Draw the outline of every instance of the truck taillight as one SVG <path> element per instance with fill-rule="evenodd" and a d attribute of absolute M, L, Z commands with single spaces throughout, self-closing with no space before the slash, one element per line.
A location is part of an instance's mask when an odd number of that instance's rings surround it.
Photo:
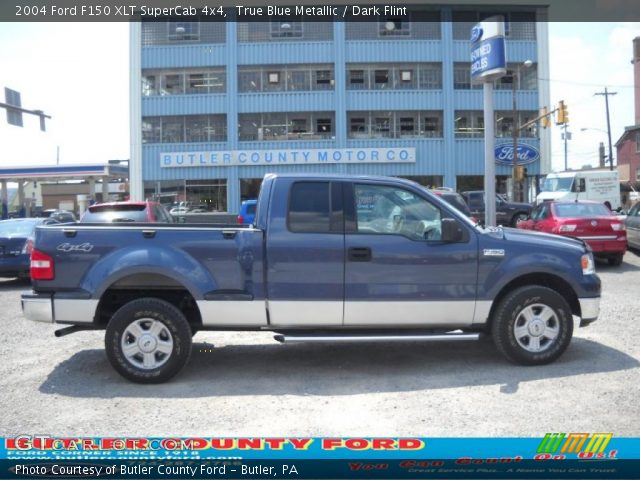
<path fill-rule="evenodd" d="M 31 278 L 34 280 L 52 280 L 55 278 L 54 269 L 54 261 L 52 257 L 34 248 L 31 253 L 30 268 Z"/>
<path fill-rule="evenodd" d="M 238 215 L 237 218 L 237 224 L 242 224 L 244 223 L 244 219 L 242 215 Z"/>

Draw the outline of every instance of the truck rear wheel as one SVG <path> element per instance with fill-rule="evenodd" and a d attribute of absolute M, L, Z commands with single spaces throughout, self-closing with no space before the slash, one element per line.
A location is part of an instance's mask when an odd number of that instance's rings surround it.
<path fill-rule="evenodd" d="M 497 349 L 510 361 L 524 365 L 540 365 L 552 362 L 560 356 L 567 348 L 571 340 L 573 332 L 573 324 L 571 310 L 566 300 L 559 294 L 549 288 L 536 286 L 525 286 L 508 293 L 498 306 L 495 312 L 492 324 L 492 336 Z"/>
<path fill-rule="evenodd" d="M 184 315 L 174 306 L 166 301 L 155 298 L 141 298 L 127 303 L 116 312 L 108 323 L 105 336 L 105 347 L 108 359 L 115 370 L 128 380 L 139 383 L 160 383 L 169 379 L 179 372 L 187 362 L 191 354 L 192 336 L 191 329 Z"/>

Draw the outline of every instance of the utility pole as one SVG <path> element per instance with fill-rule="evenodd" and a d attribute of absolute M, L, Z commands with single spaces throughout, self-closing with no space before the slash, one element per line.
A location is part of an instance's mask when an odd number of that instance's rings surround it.
<path fill-rule="evenodd" d="M 606 111 L 607 123 L 607 128 L 609 148 L 609 158 L 610 170 L 613 170 L 613 158 L 612 141 L 611 134 L 610 119 L 608 97 L 610 95 L 616 95 L 618 92 L 609 92 L 606 86 L 603 92 L 597 92 L 593 95 L 603 95 L 605 98 Z"/>
<path fill-rule="evenodd" d="M 563 127 L 563 135 L 562 135 L 564 142 L 564 171 L 568 171 L 568 140 L 571 139 L 571 132 L 567 131 L 568 124 L 564 122 Z"/>

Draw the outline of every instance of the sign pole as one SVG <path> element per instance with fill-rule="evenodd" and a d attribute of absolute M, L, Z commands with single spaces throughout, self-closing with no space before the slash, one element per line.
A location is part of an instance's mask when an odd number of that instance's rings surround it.
<path fill-rule="evenodd" d="M 485 226 L 496 226 L 495 163 L 495 133 L 493 95 L 493 82 L 486 82 L 483 84 L 484 104 L 484 117 L 485 167 L 484 183 L 485 201 Z"/>
<path fill-rule="evenodd" d="M 495 16 L 478 23 L 471 30 L 471 82 L 483 82 L 485 165 L 484 180 L 485 212 L 485 226 L 496 226 L 496 209 L 495 164 L 496 160 L 495 145 L 495 120 L 493 98 L 493 82 L 506 74 L 506 60 L 504 34 L 504 18 L 500 16 Z M 514 151 L 514 163 L 516 157 Z"/>

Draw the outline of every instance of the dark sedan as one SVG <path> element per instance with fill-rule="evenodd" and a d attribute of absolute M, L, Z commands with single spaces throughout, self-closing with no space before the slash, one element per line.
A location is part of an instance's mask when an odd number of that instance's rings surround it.
<path fill-rule="evenodd" d="M 47 218 L 20 218 L 0 221 L 0 277 L 16 277 L 29 278 L 30 272 L 30 256 L 32 249 L 32 244 L 36 226 L 47 224 L 58 223 L 55 219 Z"/>

